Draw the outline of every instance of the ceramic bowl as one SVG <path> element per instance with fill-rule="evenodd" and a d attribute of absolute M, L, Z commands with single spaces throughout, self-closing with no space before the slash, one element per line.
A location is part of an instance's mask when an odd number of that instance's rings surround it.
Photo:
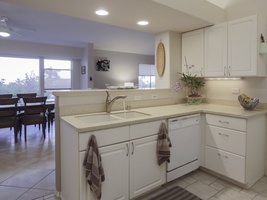
<path fill-rule="evenodd" d="M 238 96 L 238 100 L 240 104 L 244 109 L 249 110 L 253 110 L 257 105 L 259 103 L 259 99 L 257 98 L 253 98 L 246 96 L 248 95 L 242 94 Z"/>

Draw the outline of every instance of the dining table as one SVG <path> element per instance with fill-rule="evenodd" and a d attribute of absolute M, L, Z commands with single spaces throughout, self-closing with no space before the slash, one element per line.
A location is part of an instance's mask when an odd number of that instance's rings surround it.
<path fill-rule="evenodd" d="M 46 101 L 45 108 L 46 109 L 48 113 L 55 109 L 55 102 L 53 101 Z M 23 102 L 18 102 L 17 107 L 17 111 L 19 112 L 23 112 L 25 110 L 25 106 Z M 0 110 L 11 109 L 9 108 L 15 107 L 11 105 L 5 106 L 7 105 L 2 106 L 4 105 L 0 105 Z M 37 106 L 37 104 L 35 103 L 33 104 L 27 104 L 27 106 L 32 107 Z"/>

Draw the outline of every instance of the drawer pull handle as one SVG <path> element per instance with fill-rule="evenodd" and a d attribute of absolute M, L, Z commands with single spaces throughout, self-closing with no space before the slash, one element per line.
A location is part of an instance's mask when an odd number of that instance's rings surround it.
<path fill-rule="evenodd" d="M 220 121 L 218 122 L 225 124 L 229 124 L 229 122 L 225 121 L 218 120 Z"/>
<path fill-rule="evenodd" d="M 130 145 L 126 144 L 127 148 L 127 152 L 126 156 L 130 155 L 129 154 L 129 146 Z"/>
<path fill-rule="evenodd" d="M 224 134 L 219 132 L 218 134 L 221 136 L 229 137 L 229 135 L 228 134 Z"/>
<path fill-rule="evenodd" d="M 223 158 L 228 159 L 228 156 L 222 155 L 219 153 L 218 152 L 218 156 L 221 156 Z"/>

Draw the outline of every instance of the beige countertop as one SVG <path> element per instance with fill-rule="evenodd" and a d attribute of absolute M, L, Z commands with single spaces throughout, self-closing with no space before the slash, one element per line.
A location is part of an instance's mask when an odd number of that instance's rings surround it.
<path fill-rule="evenodd" d="M 207 104 L 201 103 L 203 104 L 197 105 L 180 104 L 172 105 L 162 106 L 133 109 L 130 111 L 134 111 L 144 113 L 149 115 L 147 116 L 138 117 L 130 119 L 122 119 L 113 121 L 92 123 L 86 123 L 81 121 L 77 119 L 77 116 L 82 116 L 86 114 L 81 115 L 65 116 L 60 119 L 66 122 L 75 128 L 80 133 L 91 131 L 104 129 L 117 127 L 146 122 L 158 120 L 164 120 L 169 118 L 182 116 L 191 114 L 204 113 L 223 115 L 234 117 L 243 118 L 249 118 L 261 115 L 267 114 L 267 110 L 253 109 L 255 110 L 248 111 L 244 109 L 240 106 L 240 107 L 220 105 L 211 104 Z M 102 114 L 107 114 L 104 112 L 100 113 L 91 113 L 87 115 Z M 123 112 L 121 111 L 115 111 L 111 113 Z"/>

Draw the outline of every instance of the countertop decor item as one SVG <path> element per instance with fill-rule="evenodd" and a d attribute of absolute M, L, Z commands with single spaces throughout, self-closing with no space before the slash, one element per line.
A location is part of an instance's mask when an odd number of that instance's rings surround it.
<path fill-rule="evenodd" d="M 259 102 L 259 99 L 257 98 L 252 98 L 244 94 L 242 94 L 238 96 L 238 100 L 240 104 L 244 109 L 248 110 L 252 110 L 256 107 Z"/>
<path fill-rule="evenodd" d="M 202 95 L 200 95 L 200 90 L 204 87 L 205 83 L 204 78 L 202 77 L 197 77 L 196 73 L 195 75 L 194 75 L 189 72 L 190 69 L 194 67 L 194 65 L 188 66 L 186 63 L 187 73 L 179 73 L 180 75 L 180 82 L 175 82 L 172 86 L 175 91 L 178 92 L 183 88 L 186 88 L 188 92 L 187 100 L 188 104 L 200 104 L 202 101 Z M 186 61 L 186 58 L 185 59 Z"/>
<path fill-rule="evenodd" d="M 157 72 L 160 77 L 163 76 L 165 68 L 165 50 L 164 46 L 162 42 L 160 42 L 157 47 L 156 60 L 156 62 Z"/>

